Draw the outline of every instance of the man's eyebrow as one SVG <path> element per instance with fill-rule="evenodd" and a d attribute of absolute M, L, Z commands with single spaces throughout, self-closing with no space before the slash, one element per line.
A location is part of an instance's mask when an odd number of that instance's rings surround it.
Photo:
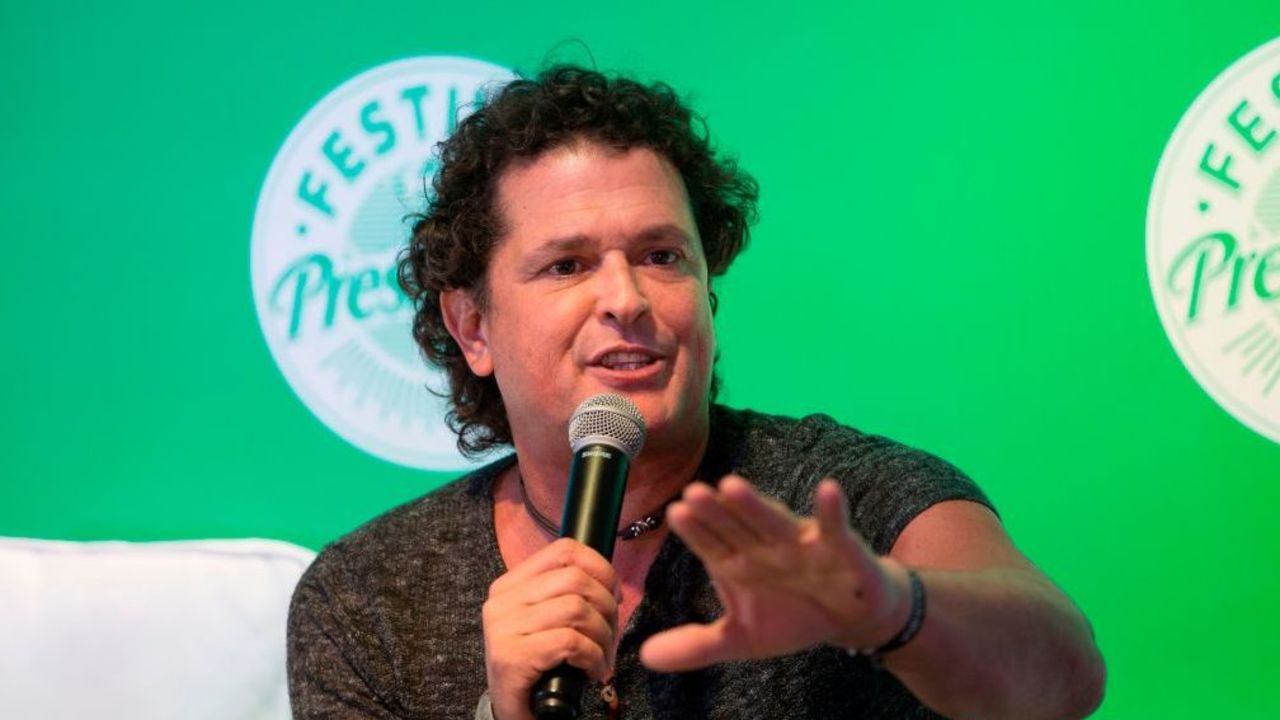
<path fill-rule="evenodd" d="M 541 243 L 534 248 L 534 253 L 539 255 L 578 251 L 594 243 L 589 236 L 582 234 L 574 235 L 549 239 Z"/>
<path fill-rule="evenodd" d="M 563 255 L 580 253 L 594 244 L 589 236 L 581 234 L 551 238 L 541 242 L 529 250 L 519 261 L 520 271 L 532 274 L 541 271 L 542 265 Z"/>
<path fill-rule="evenodd" d="M 578 252 L 594 246 L 597 242 L 592 237 L 584 234 L 577 234 L 567 236 L 550 238 L 540 243 L 531 250 L 530 255 L 537 258 L 564 253 Z M 691 245 L 693 239 L 688 232 L 675 223 L 661 223 L 644 228 L 634 236 L 637 241 L 653 241 L 657 240 L 676 241 Z"/>
<path fill-rule="evenodd" d="M 664 223 L 648 227 L 637 234 L 636 238 L 641 241 L 664 240 L 673 240 L 688 244 L 692 243 L 693 239 L 687 231 L 675 223 Z"/>
<path fill-rule="evenodd" d="M 594 244 L 589 236 L 581 234 L 568 236 L 552 238 L 539 243 L 528 251 L 521 260 L 521 266 L 531 271 L 540 270 L 540 265 L 565 254 L 575 254 L 580 253 Z"/>

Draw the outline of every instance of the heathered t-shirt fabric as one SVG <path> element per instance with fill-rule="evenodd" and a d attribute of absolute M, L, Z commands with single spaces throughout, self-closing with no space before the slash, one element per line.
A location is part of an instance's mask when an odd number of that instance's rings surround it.
<path fill-rule="evenodd" d="M 516 459 L 510 455 L 381 516 L 327 547 L 304 575 L 295 592 L 289 616 L 288 673 L 295 718 L 471 718 L 486 687 L 481 611 L 490 583 L 505 572 L 493 526 L 492 489 L 496 476 Z M 621 718 L 861 718 L 870 719 L 935 718 L 890 673 L 873 669 L 867 660 L 826 645 L 768 660 L 733 662 L 679 675 L 650 672 L 639 663 L 638 648 L 649 635 L 688 622 L 710 622 L 722 611 L 702 564 L 675 535 L 666 538 L 647 576 L 644 597 L 622 634 L 613 681 L 621 701 Z M 798 420 L 713 406 L 710 443 L 698 477 L 712 482 L 735 471 L 800 514 L 811 514 L 814 489 L 824 476 L 838 479 L 849 496 L 852 524 L 879 554 L 886 554 L 909 521 L 931 505 L 956 498 L 991 505 L 979 488 L 958 470 L 942 460 L 887 439 L 844 427 L 822 414 Z M 597 683 L 589 686 L 582 706 L 585 720 L 606 718 Z"/>

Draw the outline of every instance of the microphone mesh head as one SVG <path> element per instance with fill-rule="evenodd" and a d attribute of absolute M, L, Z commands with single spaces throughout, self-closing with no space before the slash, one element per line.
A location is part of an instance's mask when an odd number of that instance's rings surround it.
<path fill-rule="evenodd" d="M 569 423 L 569 441 L 574 452 L 587 443 L 605 443 L 617 448 L 633 458 L 643 447 L 646 433 L 644 419 L 637 407 L 628 399 L 620 395 L 607 393 L 593 396 L 582 402 L 574 412 Z"/>

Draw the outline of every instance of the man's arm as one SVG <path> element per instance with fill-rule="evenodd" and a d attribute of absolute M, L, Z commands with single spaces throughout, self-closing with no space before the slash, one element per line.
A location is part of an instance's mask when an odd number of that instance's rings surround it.
<path fill-rule="evenodd" d="M 728 660 L 788 654 L 823 641 L 848 648 L 876 648 L 896 635 L 906 622 L 911 603 L 907 567 L 918 570 L 928 601 L 922 629 L 906 646 L 886 656 L 886 665 L 923 703 L 951 718 L 1071 718 L 1087 716 L 1100 702 L 1106 673 L 1087 623 L 1077 608 L 1016 550 L 992 513 L 974 502 L 943 502 L 921 513 L 904 530 L 887 558 L 877 557 L 849 525 L 847 501 L 836 483 L 824 480 L 817 490 L 815 518 L 796 518 L 786 508 L 758 494 L 745 480 L 730 476 L 716 489 L 694 483 L 667 514 L 672 528 L 704 562 L 725 606 L 725 615 L 709 625 L 686 625 L 652 637 L 641 650 L 644 663 L 657 670 L 686 670 Z"/>
<path fill-rule="evenodd" d="M 397 715 L 388 708 L 369 685 L 368 668 L 357 668 L 363 662 L 352 636 L 352 626 L 333 593 L 326 589 L 318 576 L 320 570 L 313 565 L 304 576 L 295 590 L 289 610 L 287 638 L 287 669 L 293 717 L 299 720 L 396 720 Z"/>
<path fill-rule="evenodd" d="M 919 572 L 927 591 L 927 615 L 919 635 L 900 650 L 885 656 L 886 666 L 925 704 L 952 718 L 1080 718 L 1092 713 L 1101 702 L 1105 683 L 1105 666 L 1085 617 L 1069 599 L 1015 548 L 993 513 L 975 502 L 953 501 L 932 506 L 907 525 L 888 557 Z"/>

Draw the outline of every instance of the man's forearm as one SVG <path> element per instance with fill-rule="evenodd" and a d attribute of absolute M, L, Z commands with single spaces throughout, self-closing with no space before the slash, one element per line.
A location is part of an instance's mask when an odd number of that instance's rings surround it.
<path fill-rule="evenodd" d="M 1079 718 L 1088 715 L 1100 704 L 1105 683 L 1105 666 L 1093 638 L 1092 631 L 1082 614 L 1058 589 L 1034 571 L 1002 568 L 972 571 L 919 570 L 927 591 L 927 615 L 919 635 L 908 645 L 886 657 L 885 664 L 923 703 L 952 719 L 1019 720 Z"/>

